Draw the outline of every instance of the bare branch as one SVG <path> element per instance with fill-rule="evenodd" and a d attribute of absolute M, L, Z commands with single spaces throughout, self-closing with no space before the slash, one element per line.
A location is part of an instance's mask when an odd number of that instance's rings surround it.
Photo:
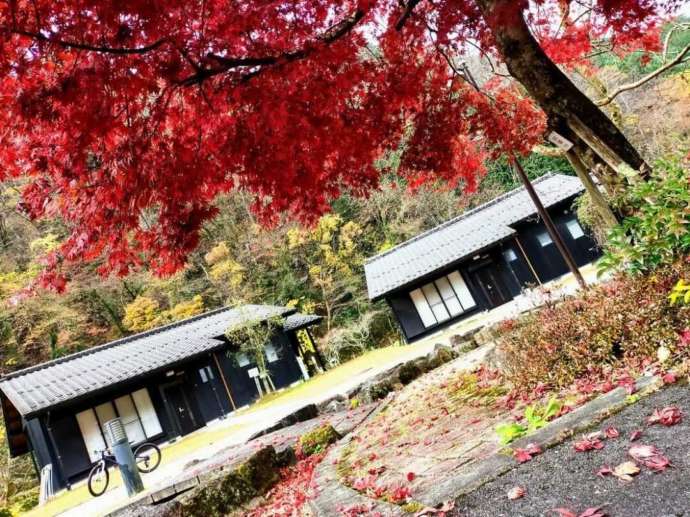
<path fill-rule="evenodd" d="M 403 26 L 412 14 L 415 8 L 422 0 L 408 0 L 408 1 L 402 14 L 396 23 L 395 28 L 398 31 L 402 30 Z"/>
<path fill-rule="evenodd" d="M 9 30 L 10 33 L 23 36 L 65 48 L 70 48 L 95 52 L 120 55 L 143 54 L 150 52 L 157 49 L 167 42 L 168 38 L 162 38 L 151 44 L 146 46 L 129 48 L 125 47 L 113 47 L 94 45 L 59 39 L 49 37 L 40 32 L 36 32 L 13 28 Z"/>
<path fill-rule="evenodd" d="M 232 70 L 245 68 L 250 69 L 240 80 L 245 81 L 259 74 L 266 67 L 273 66 L 306 58 L 318 48 L 318 44 L 329 45 L 350 33 L 354 28 L 364 17 L 365 13 L 359 10 L 331 27 L 324 33 L 316 37 L 315 42 L 310 43 L 297 50 L 276 55 L 236 57 L 227 57 L 215 54 L 208 54 L 206 57 L 217 62 L 219 66 L 215 67 L 198 69 L 193 75 L 181 80 L 177 84 L 183 86 L 198 84 L 211 77 L 228 72 Z"/>
<path fill-rule="evenodd" d="M 639 80 L 619 87 L 613 92 L 603 99 L 600 100 L 595 103 L 598 106 L 603 106 L 612 102 L 617 96 L 626 91 L 638 88 L 643 85 L 662 74 L 673 67 L 681 63 L 690 52 L 690 43 L 677 54 L 675 58 Z"/>

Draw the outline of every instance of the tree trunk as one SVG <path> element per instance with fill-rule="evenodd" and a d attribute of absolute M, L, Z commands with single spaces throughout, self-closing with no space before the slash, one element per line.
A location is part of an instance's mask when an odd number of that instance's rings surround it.
<path fill-rule="evenodd" d="M 607 200 L 594 183 L 585 165 L 573 148 L 565 154 L 568 160 L 585 187 L 594 207 L 605 225 L 607 230 L 616 226 L 618 221 Z"/>
<path fill-rule="evenodd" d="M 583 142 L 595 152 L 599 158 L 618 174 L 622 174 L 624 164 L 646 176 L 649 168 L 640 155 L 621 131 L 595 103 L 575 86 L 570 80 L 545 53 L 530 31 L 519 10 L 508 24 L 505 15 L 515 4 L 515 0 L 476 0 L 484 18 L 492 29 L 498 49 L 511 75 L 520 82 L 530 95 L 547 114 L 550 128 L 557 131 L 567 138 Z"/>

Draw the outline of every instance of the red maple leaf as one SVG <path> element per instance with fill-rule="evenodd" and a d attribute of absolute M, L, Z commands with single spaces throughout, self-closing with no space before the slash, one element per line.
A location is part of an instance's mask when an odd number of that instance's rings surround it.
<path fill-rule="evenodd" d="M 531 460 L 533 456 L 543 453 L 541 449 L 537 444 L 531 443 L 524 448 L 516 448 L 513 454 L 515 458 L 519 463 L 523 463 L 527 462 Z"/>
<path fill-rule="evenodd" d="M 675 406 L 669 406 L 661 409 L 655 409 L 652 415 L 648 417 L 647 422 L 649 425 L 660 424 L 667 426 L 672 426 L 682 421 L 682 414 L 679 408 Z"/>
<path fill-rule="evenodd" d="M 629 448 L 628 454 L 636 461 L 657 472 L 663 471 L 671 465 L 670 460 L 662 454 L 662 452 L 653 445 L 635 444 Z"/>
<path fill-rule="evenodd" d="M 662 379 L 665 384 L 673 384 L 677 382 L 677 378 L 674 372 L 669 371 L 662 376 Z"/>
<path fill-rule="evenodd" d="M 578 452 L 584 452 L 594 450 L 598 450 L 603 448 L 604 444 L 601 440 L 602 433 L 598 432 L 588 434 L 578 441 L 574 443 L 574 449 Z"/>
<path fill-rule="evenodd" d="M 609 426 L 611 427 L 607 427 L 604 431 L 605 436 L 608 438 L 615 438 L 619 437 L 619 432 L 615 427 Z"/>
<path fill-rule="evenodd" d="M 634 430 L 630 435 L 629 439 L 632 443 L 633 442 L 639 439 L 642 435 L 642 431 L 640 430 Z"/>

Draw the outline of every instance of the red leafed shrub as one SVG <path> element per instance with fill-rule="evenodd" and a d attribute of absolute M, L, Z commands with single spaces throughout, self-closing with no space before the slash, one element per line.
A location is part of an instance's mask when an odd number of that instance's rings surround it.
<path fill-rule="evenodd" d="M 670 306 L 668 293 L 680 278 L 690 279 L 690 263 L 679 261 L 674 265 L 661 268 L 646 276 L 617 275 L 614 279 L 557 302 L 551 302 L 540 309 L 516 319 L 512 329 L 501 336 L 499 348 L 504 360 L 504 369 L 507 376 L 518 388 L 531 389 L 542 383 L 555 387 L 565 387 L 584 375 L 599 376 L 603 369 L 638 364 L 641 360 L 656 356 L 657 349 L 662 345 L 674 352 L 684 353 L 681 339 L 690 315 L 690 307 Z"/>

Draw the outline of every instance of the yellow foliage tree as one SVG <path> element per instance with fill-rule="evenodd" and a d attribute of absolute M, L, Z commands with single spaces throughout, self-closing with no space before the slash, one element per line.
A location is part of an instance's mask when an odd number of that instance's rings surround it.
<path fill-rule="evenodd" d="M 196 295 L 191 300 L 180 302 L 168 310 L 161 311 L 159 303 L 154 299 L 144 296 L 139 296 L 131 303 L 125 307 L 125 315 L 123 319 L 123 325 L 129 330 L 136 332 L 144 331 L 176 321 L 188 318 L 199 314 L 204 311 L 204 303 L 201 295 Z"/>
<path fill-rule="evenodd" d="M 292 228 L 287 234 L 287 243 L 290 250 L 299 253 L 306 261 L 310 281 L 320 290 L 321 296 L 320 304 L 325 312 L 327 329 L 331 328 L 334 311 L 350 303 L 361 279 L 360 271 L 364 258 L 359 242 L 363 232 L 361 226 L 353 221 L 346 222 L 339 215 L 328 214 L 321 217 L 317 225 L 312 229 Z"/>
<path fill-rule="evenodd" d="M 157 322 L 160 315 L 160 307 L 158 302 L 154 299 L 144 296 L 137 296 L 136 299 L 125 307 L 125 314 L 123 320 L 123 325 L 129 330 L 136 332 L 145 331 L 157 326 Z"/>
<path fill-rule="evenodd" d="M 204 256 L 205 261 L 210 267 L 209 275 L 211 279 L 217 282 L 225 282 L 232 288 L 236 288 L 240 286 L 244 279 L 244 268 L 236 261 L 231 257 L 230 252 L 225 242 L 220 242 Z"/>

